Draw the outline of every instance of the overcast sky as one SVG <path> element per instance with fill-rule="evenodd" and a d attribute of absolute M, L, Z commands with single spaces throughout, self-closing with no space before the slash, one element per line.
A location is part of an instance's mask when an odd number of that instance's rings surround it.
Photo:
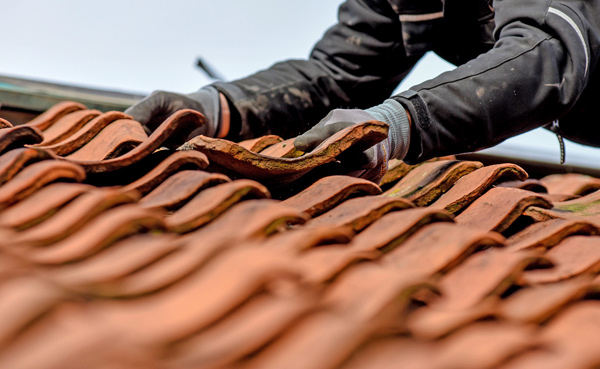
<path fill-rule="evenodd" d="M 0 60 L 0 74 L 129 92 L 146 93 L 159 89 L 181 92 L 191 92 L 211 82 L 194 64 L 200 55 L 227 79 L 236 79 L 265 68 L 277 61 L 292 58 L 306 58 L 312 47 L 328 27 L 335 23 L 340 0 L 306 0 L 298 1 L 266 0 L 195 0 L 104 0 L 100 1 L 80 0 L 25 0 L 13 1 L 3 0 L 2 5 L 2 56 Z M 534 159 L 544 158 L 553 162 L 558 162 L 558 146 L 553 135 L 545 131 L 514 139 L 500 148 Z M 453 67 L 430 54 L 400 87 L 405 88 Z M 599 151 L 582 150 L 578 145 L 568 144 L 567 149 L 567 163 L 598 166 Z"/>

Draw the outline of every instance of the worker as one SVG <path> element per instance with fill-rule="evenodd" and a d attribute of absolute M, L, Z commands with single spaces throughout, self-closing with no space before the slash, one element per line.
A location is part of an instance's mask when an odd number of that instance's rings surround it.
<path fill-rule="evenodd" d="M 506 139 L 538 127 L 548 127 L 568 139 L 587 145 L 600 146 L 600 126 L 597 122 L 597 104 L 600 98 L 600 75 L 596 70 L 600 49 L 600 0 L 347 0 L 340 6 L 338 23 L 328 30 L 315 46 L 307 60 L 290 60 L 278 63 L 249 77 L 227 83 L 218 82 L 186 95 L 159 91 L 153 93 L 126 111 L 151 130 L 177 109 L 188 108 L 198 110 L 207 117 L 208 124 L 197 133 L 239 141 L 268 134 L 295 138 L 294 145 L 303 151 L 309 151 L 332 134 L 350 125 L 370 120 L 383 121 L 389 125 L 388 138 L 365 152 L 355 165 L 355 175 L 378 182 L 392 157 L 410 163 L 416 163 L 438 156 L 471 152 L 496 145 Z M 402 80 L 429 50 L 458 67 L 391 97 L 390 96 Z"/>

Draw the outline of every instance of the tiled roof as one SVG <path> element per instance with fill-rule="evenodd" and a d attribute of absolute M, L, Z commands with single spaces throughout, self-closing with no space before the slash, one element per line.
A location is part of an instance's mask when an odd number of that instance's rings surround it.
<path fill-rule="evenodd" d="M 296 151 L 290 141 L 272 135 L 239 143 L 199 136 L 191 139 L 186 135 L 205 121 L 200 114 L 187 110 L 176 113 L 149 136 L 138 122 L 119 112 L 100 113 L 75 102 L 58 104 L 24 126 L 0 123 L 0 368 L 389 368 L 599 368 L 600 352 L 596 346 L 600 336 L 600 215 L 599 196 L 600 180 L 579 174 L 555 175 L 530 180 L 524 169 L 511 163 L 490 165 L 448 157 L 413 166 L 394 160 L 381 185 L 340 174 L 344 167 L 335 157 L 369 146 L 385 136 L 387 126 L 371 121 L 340 132 L 309 154 Z"/>

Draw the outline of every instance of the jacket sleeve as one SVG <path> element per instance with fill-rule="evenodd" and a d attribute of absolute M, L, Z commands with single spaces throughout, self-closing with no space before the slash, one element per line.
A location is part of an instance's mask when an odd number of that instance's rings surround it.
<path fill-rule="evenodd" d="M 305 131 L 320 120 L 333 108 L 344 107 L 366 108 L 379 103 L 390 96 L 399 83 L 418 61 L 419 57 L 405 55 L 401 36 L 402 32 L 398 16 L 386 0 L 348 0 L 340 6 L 338 16 L 339 22 L 327 31 L 312 51 L 308 60 L 291 60 L 279 63 L 246 78 L 227 83 L 217 83 L 212 85 L 225 95 L 234 109 L 233 138 L 244 139 L 266 134 L 275 134 L 285 137 L 293 137 Z"/>
<path fill-rule="evenodd" d="M 453 70 L 416 86 L 394 97 L 410 112 L 413 124 L 409 152 L 404 160 L 410 163 L 419 162 L 435 156 L 468 152 L 492 146 L 508 138 L 532 129 L 548 124 L 566 114 L 575 104 L 590 80 L 598 59 L 600 48 L 600 1 L 567 1 L 495 0 L 494 4 L 496 25 L 494 36 L 497 41 L 490 51 Z"/>

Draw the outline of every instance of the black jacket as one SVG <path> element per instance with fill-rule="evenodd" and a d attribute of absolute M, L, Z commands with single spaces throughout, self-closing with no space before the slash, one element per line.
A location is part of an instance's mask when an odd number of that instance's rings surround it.
<path fill-rule="evenodd" d="M 334 108 L 366 108 L 380 103 L 390 96 L 399 83 L 426 52 L 432 51 L 459 67 L 394 96 L 410 113 L 413 121 L 410 149 L 405 161 L 412 163 L 443 155 L 469 152 L 492 146 L 508 138 L 559 119 L 561 135 L 574 141 L 600 147 L 600 127 L 594 105 L 600 103 L 600 82 L 596 67 L 600 52 L 600 1 L 593 0 L 476 0 L 348 0 L 339 9 L 339 23 L 328 30 L 312 51 L 309 60 L 291 60 L 280 63 L 246 78 L 228 83 L 216 83 L 215 87 L 226 95 L 235 108 L 234 138 L 243 139 L 270 133 L 291 137 L 304 132 Z"/>

